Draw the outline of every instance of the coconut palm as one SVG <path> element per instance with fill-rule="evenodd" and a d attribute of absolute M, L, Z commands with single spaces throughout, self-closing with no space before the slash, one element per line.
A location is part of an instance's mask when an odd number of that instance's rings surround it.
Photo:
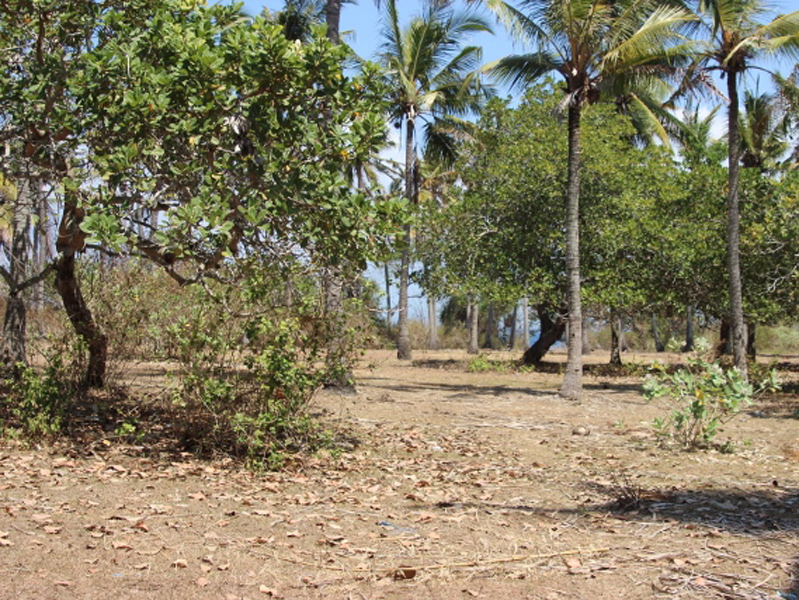
<path fill-rule="evenodd" d="M 739 247 L 740 243 L 739 175 L 741 163 L 741 146 L 739 116 L 739 79 L 751 68 L 754 61 L 766 55 L 799 57 L 799 11 L 780 16 L 766 23 L 761 23 L 759 19 L 767 12 L 763 0 L 699 0 L 698 11 L 706 27 L 707 37 L 698 49 L 696 62 L 692 70 L 718 71 L 726 81 L 728 103 L 728 158 L 729 170 L 727 206 L 727 263 L 729 284 L 730 320 L 732 327 L 732 346 L 736 366 L 746 378 L 747 373 L 745 329 L 742 300 L 742 285 Z"/>
<path fill-rule="evenodd" d="M 501 0 L 488 0 L 489 6 L 519 40 L 533 47 L 531 53 L 509 56 L 487 66 L 487 70 L 501 80 L 516 86 L 523 86 L 550 73 L 557 73 L 564 81 L 564 96 L 560 107 L 568 113 L 568 153 L 566 245 L 566 262 L 568 298 L 568 358 L 565 376 L 560 392 L 565 398 L 578 398 L 582 391 L 582 322 L 579 249 L 580 147 L 580 119 L 583 108 L 599 100 L 603 94 L 615 98 L 635 91 L 653 89 L 683 53 L 678 44 L 677 29 L 694 18 L 683 8 L 650 0 L 522 0 L 513 6 Z M 638 109 L 645 110 L 645 105 L 639 103 Z"/>
<path fill-rule="evenodd" d="M 744 111 L 739 127 L 741 143 L 741 167 L 746 168 L 754 168 L 764 173 L 780 169 L 783 164 L 783 160 L 790 147 L 790 138 L 792 131 L 792 116 L 783 110 L 776 94 L 758 94 L 746 91 L 744 101 Z"/>
<path fill-rule="evenodd" d="M 421 15 L 414 17 L 405 28 L 401 27 L 396 0 L 387 0 L 384 6 L 382 40 L 379 62 L 385 70 L 389 88 L 391 117 L 397 126 L 405 130 L 405 197 L 413 204 L 417 204 L 419 187 L 418 180 L 417 147 L 421 138 L 429 144 L 441 142 L 442 153 L 447 154 L 447 141 L 452 139 L 443 123 L 454 124 L 458 117 L 476 109 L 490 93 L 490 89 L 483 86 L 476 70 L 480 63 L 481 50 L 474 46 L 463 46 L 462 41 L 471 33 L 491 30 L 487 23 L 470 12 L 454 11 L 447 0 L 426 0 Z M 398 328 L 398 359 L 410 359 L 412 355 L 408 326 L 408 295 L 411 231 L 406 225 L 400 268 L 400 290 Z M 425 136 L 419 136 L 416 130 L 421 120 Z"/>

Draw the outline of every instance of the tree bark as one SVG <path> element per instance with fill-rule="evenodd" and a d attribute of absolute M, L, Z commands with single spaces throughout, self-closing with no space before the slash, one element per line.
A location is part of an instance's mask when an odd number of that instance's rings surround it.
<path fill-rule="evenodd" d="M 513 350 L 516 344 L 517 330 L 517 322 L 518 304 L 515 304 L 510 315 L 510 328 L 508 346 L 508 350 Z"/>
<path fill-rule="evenodd" d="M 660 337 L 658 327 L 657 317 L 655 313 L 652 313 L 651 317 L 652 329 L 652 333 L 654 342 L 655 350 L 658 353 L 664 352 L 665 347 Z"/>
<path fill-rule="evenodd" d="M 740 146 L 739 123 L 739 104 L 737 84 L 737 74 L 733 69 L 726 72 L 729 102 L 728 127 L 728 173 L 729 177 L 727 243 L 727 256 L 729 281 L 731 340 L 735 364 L 744 379 L 748 379 L 745 330 L 742 295 L 742 282 L 740 262 L 740 219 L 739 196 Z"/>
<path fill-rule="evenodd" d="M 731 325 L 728 317 L 723 317 L 721 322 L 718 342 L 714 350 L 714 359 L 718 359 L 729 351 L 731 330 Z"/>
<path fill-rule="evenodd" d="M 695 310 L 692 305 L 688 305 L 686 312 L 686 334 L 685 343 L 682 348 L 682 352 L 693 352 L 695 343 L 694 336 L 694 314 Z"/>
<path fill-rule="evenodd" d="M 385 286 L 386 298 L 386 334 L 390 337 L 392 328 L 391 325 L 392 314 L 391 297 L 391 281 L 388 261 L 384 265 Z"/>
<path fill-rule="evenodd" d="M 582 326 L 582 352 L 583 356 L 591 354 L 592 350 L 589 338 L 589 331 L 588 329 L 585 314 L 584 316 Z"/>
<path fill-rule="evenodd" d="M 340 17 L 342 4 L 342 0 L 327 0 L 326 3 L 325 15 L 327 28 L 327 36 L 330 42 L 336 45 L 340 43 Z"/>
<path fill-rule="evenodd" d="M 527 347 L 529 345 L 530 335 L 529 307 L 528 298 L 524 297 L 522 301 L 522 325 L 523 347 Z"/>
<path fill-rule="evenodd" d="M 329 376 L 325 383 L 325 387 L 338 389 L 344 391 L 355 391 L 354 380 L 351 366 L 348 361 L 346 343 L 342 334 L 344 316 L 343 295 L 344 289 L 342 272 L 337 268 L 331 268 L 323 277 L 325 300 L 325 313 L 330 329 L 328 333 L 326 363 L 329 370 Z"/>
<path fill-rule="evenodd" d="M 77 335 L 87 346 L 89 357 L 84 383 L 87 387 L 103 387 L 105 380 L 108 341 L 106 335 L 95 321 L 91 312 L 86 304 L 75 275 L 75 253 L 84 247 L 85 235 L 79 228 L 84 213 L 74 202 L 69 200 L 65 202 L 59 232 L 57 248 L 61 255 L 55 266 L 56 274 L 56 287 L 68 317 Z"/>
<path fill-rule="evenodd" d="M 32 182 L 24 177 L 18 180 L 17 197 L 13 204 L 11 246 L 8 256 L 9 262 L 8 272 L 10 281 L 7 281 L 9 291 L 4 318 L 3 331 L 2 360 L 4 366 L 17 374 L 17 364 L 27 365 L 26 343 L 27 339 L 27 310 L 21 286 L 27 276 L 29 268 L 29 225 L 34 199 L 32 192 Z"/>
<path fill-rule="evenodd" d="M 479 345 L 478 341 L 479 333 L 479 312 L 478 303 L 475 301 L 469 301 L 467 308 L 467 317 L 468 337 L 467 354 L 479 354 Z"/>
<path fill-rule="evenodd" d="M 540 326 L 540 333 L 538 339 L 525 352 L 522 358 L 522 362 L 526 365 L 536 365 L 540 364 L 543 358 L 548 351 L 563 335 L 566 329 L 567 321 L 560 312 L 557 314 L 554 321 L 550 317 L 546 306 L 542 305 L 538 305 L 537 310 Z"/>
<path fill-rule="evenodd" d="M 747 331 L 747 354 L 750 358 L 754 360 L 757 356 L 756 345 L 756 323 L 753 322 L 748 324 Z"/>
<path fill-rule="evenodd" d="M 411 229 L 409 224 L 404 226 L 404 242 L 401 256 L 398 318 L 397 357 L 401 360 L 412 360 L 412 351 L 409 330 L 409 277 L 410 261 Z M 415 184 L 414 171 L 415 155 L 414 150 L 415 120 L 412 115 L 406 115 L 405 178 L 405 195 L 410 204 L 415 204 Z"/>
<path fill-rule="evenodd" d="M 497 321 L 494 302 L 488 302 L 487 311 L 485 322 L 485 326 L 483 348 L 488 349 L 496 349 L 496 341 Z"/>
<path fill-rule="evenodd" d="M 427 299 L 428 317 L 429 338 L 428 345 L 429 349 L 434 350 L 438 350 L 440 347 L 438 333 L 436 298 L 429 295 Z"/>
<path fill-rule="evenodd" d="M 615 309 L 611 307 L 610 312 L 611 344 L 610 364 L 615 365 L 621 365 L 622 363 L 621 355 L 622 347 L 622 334 L 621 321 L 620 317 Z"/>
<path fill-rule="evenodd" d="M 579 231 L 580 171 L 580 105 L 578 101 L 569 105 L 568 114 L 568 155 L 566 245 L 567 296 L 568 306 L 568 322 L 569 328 L 567 340 L 568 355 L 564 378 L 560 390 L 560 396 L 569 399 L 579 399 L 583 389 L 582 376 L 582 326 Z"/>

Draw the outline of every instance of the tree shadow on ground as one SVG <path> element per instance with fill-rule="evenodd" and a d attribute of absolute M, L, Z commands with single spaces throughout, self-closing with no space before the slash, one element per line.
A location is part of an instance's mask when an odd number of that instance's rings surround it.
<path fill-rule="evenodd" d="M 774 481 L 771 486 L 750 490 L 741 488 L 659 489 L 644 489 L 626 481 L 610 483 L 587 483 L 589 490 L 608 500 L 572 507 L 513 505 L 488 502 L 438 503 L 433 507 L 442 510 L 475 508 L 485 511 L 513 511 L 544 516 L 560 515 L 569 516 L 589 513 L 612 514 L 625 521 L 655 522 L 677 522 L 705 527 L 712 531 L 726 532 L 742 536 L 765 537 L 785 533 L 799 532 L 799 488 L 787 488 Z M 791 599 L 799 595 L 799 557 L 793 557 L 792 580 L 788 588 L 775 598 Z"/>
<path fill-rule="evenodd" d="M 542 397 L 551 396 L 555 393 L 551 390 L 533 389 L 529 387 L 521 387 L 500 385 L 492 386 L 431 382 L 415 382 L 409 381 L 403 384 L 396 384 L 396 379 L 368 376 L 359 378 L 359 382 L 368 383 L 369 387 L 395 392 L 417 393 L 421 391 L 434 391 L 452 394 L 451 398 L 442 398 L 443 401 L 460 398 L 467 396 L 500 396 L 504 394 L 518 394 Z"/>

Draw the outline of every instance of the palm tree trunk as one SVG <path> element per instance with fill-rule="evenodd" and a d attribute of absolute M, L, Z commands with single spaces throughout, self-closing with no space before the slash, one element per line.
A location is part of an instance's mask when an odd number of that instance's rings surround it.
<path fill-rule="evenodd" d="M 404 225 L 404 242 L 401 256 L 400 277 L 397 352 L 398 360 L 412 360 L 412 355 L 409 330 L 409 300 L 408 296 L 410 259 L 411 233 L 410 225 Z M 414 162 L 415 157 L 414 150 L 415 119 L 412 115 L 408 115 L 406 121 L 405 190 L 405 196 L 409 203 L 413 204 L 415 199 Z"/>
<path fill-rule="evenodd" d="M 391 304 L 391 280 L 390 276 L 389 263 L 385 261 L 384 266 L 385 287 L 386 297 L 386 334 L 390 336 L 391 332 L 392 307 Z"/>
<path fill-rule="evenodd" d="M 518 304 L 515 304 L 509 316 L 510 324 L 510 328 L 508 344 L 508 349 L 513 350 L 516 344 L 517 330 L 517 324 Z"/>
<path fill-rule="evenodd" d="M 582 352 L 583 356 L 591 354 L 592 350 L 589 338 L 589 329 L 587 323 L 587 317 L 583 314 L 582 331 Z"/>
<path fill-rule="evenodd" d="M 582 327 L 579 231 L 580 169 L 580 106 L 576 103 L 570 105 L 568 111 L 568 172 L 567 195 L 566 254 L 568 316 L 567 361 L 564 378 L 560 391 L 561 396 L 568 399 L 578 399 L 582 393 Z"/>
<path fill-rule="evenodd" d="M 728 128 L 729 183 L 727 237 L 727 250 L 730 304 L 730 322 L 732 330 L 732 347 L 735 364 L 744 379 L 748 379 L 746 351 L 746 344 L 742 297 L 742 282 L 740 262 L 740 224 L 739 201 L 740 141 L 738 122 L 739 105 L 737 85 L 737 72 L 728 70 L 727 77 L 729 101 Z"/>
<path fill-rule="evenodd" d="M 326 3 L 325 15 L 327 28 L 327 36 L 329 41 L 334 44 L 340 44 L 340 17 L 342 4 L 342 0 L 327 0 Z"/>

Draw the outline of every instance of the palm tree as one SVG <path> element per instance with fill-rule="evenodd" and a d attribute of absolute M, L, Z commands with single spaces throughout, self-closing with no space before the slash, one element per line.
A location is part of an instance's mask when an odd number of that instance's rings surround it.
<path fill-rule="evenodd" d="M 566 246 L 566 262 L 568 301 L 568 357 L 566 371 L 560 393 L 563 397 L 575 399 L 582 394 L 582 322 L 579 247 L 580 151 L 580 119 L 583 108 L 599 100 L 603 93 L 615 98 L 636 90 L 652 89 L 682 53 L 676 45 L 678 28 L 693 18 L 686 10 L 674 5 L 666 5 L 653 0 L 520 0 L 517 8 L 501 0 L 488 0 L 488 4 L 516 37 L 533 46 L 533 51 L 527 54 L 508 56 L 486 67 L 497 78 L 514 86 L 523 86 L 553 72 L 564 80 L 564 96 L 560 107 L 568 112 L 568 152 Z"/>
<path fill-rule="evenodd" d="M 765 24 L 757 20 L 767 11 L 763 0 L 699 0 L 699 12 L 707 28 L 708 37 L 698 51 L 696 64 L 693 70 L 719 71 L 726 80 L 729 106 L 728 115 L 728 163 L 729 167 L 727 209 L 727 263 L 729 283 L 730 315 L 732 330 L 732 345 L 736 367 L 746 378 L 747 372 L 745 328 L 742 299 L 742 284 L 740 262 L 740 233 L 739 180 L 741 157 L 741 145 L 739 123 L 739 79 L 752 67 L 751 63 L 762 55 L 783 56 L 799 56 L 799 11 L 780 16 Z"/>
<path fill-rule="evenodd" d="M 383 41 L 379 61 L 385 70 L 390 92 L 391 116 L 396 126 L 405 128 L 405 196 L 412 205 L 418 203 L 417 125 L 422 119 L 428 144 L 452 139 L 440 132 L 447 130 L 441 124 L 476 109 L 490 93 L 490 89 L 483 86 L 476 71 L 481 57 L 481 50 L 474 46 L 461 47 L 463 39 L 471 33 L 490 30 L 488 23 L 469 12 L 452 11 L 448 0 L 427 0 L 421 15 L 416 17 L 403 29 L 400 24 L 396 0 L 387 0 L 385 4 L 382 35 Z M 408 296 L 411 230 L 409 224 L 405 228 L 400 270 L 400 288 L 398 328 L 398 359 L 410 360 L 412 356 L 408 326 Z"/>
<path fill-rule="evenodd" d="M 783 160 L 790 147 L 790 138 L 792 131 L 792 115 L 782 110 L 778 96 L 774 94 L 756 94 L 746 90 L 744 101 L 744 113 L 739 126 L 741 145 L 741 167 L 746 168 L 756 168 L 763 174 L 778 170 L 783 166 Z"/>

